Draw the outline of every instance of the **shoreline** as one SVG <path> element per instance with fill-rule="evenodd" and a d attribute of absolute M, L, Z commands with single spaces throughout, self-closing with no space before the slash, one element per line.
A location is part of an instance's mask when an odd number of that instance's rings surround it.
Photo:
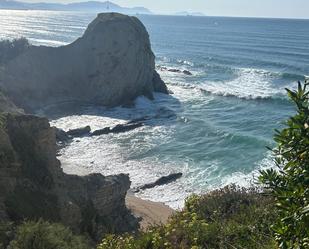
<path fill-rule="evenodd" d="M 136 218 L 140 219 L 140 230 L 145 231 L 150 227 L 157 225 L 166 224 L 168 220 L 176 211 L 170 207 L 161 202 L 155 202 L 147 200 L 137 197 L 132 193 L 128 192 L 126 198 L 125 202 L 127 207 L 132 213 Z"/>

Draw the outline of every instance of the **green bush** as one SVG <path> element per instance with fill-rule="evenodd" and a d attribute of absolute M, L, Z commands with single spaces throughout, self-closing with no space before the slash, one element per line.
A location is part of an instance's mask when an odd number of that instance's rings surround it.
<path fill-rule="evenodd" d="M 230 186 L 202 196 L 195 195 L 187 199 L 184 210 L 174 215 L 166 225 L 157 226 L 135 235 L 126 235 L 122 236 L 110 235 L 106 237 L 98 247 L 98 249 L 159 249 L 163 248 L 180 249 L 195 248 L 224 249 L 228 248 L 275 249 L 276 245 L 270 227 L 271 222 L 276 219 L 276 214 L 273 210 L 273 202 L 272 198 L 265 196 L 254 189 L 247 190 L 238 188 L 235 186 Z"/>
<path fill-rule="evenodd" d="M 260 180 L 272 193 L 276 200 L 276 206 L 280 216 L 273 228 L 276 234 L 276 239 L 279 243 L 280 248 L 284 249 L 291 248 L 304 249 L 309 247 L 309 107 L 308 99 L 309 93 L 307 89 L 309 82 L 305 82 L 303 86 L 300 82 L 296 91 L 287 90 L 289 98 L 293 101 L 297 108 L 297 114 L 286 122 L 287 127 L 280 131 L 276 131 L 275 140 L 278 146 L 273 151 L 275 156 L 275 160 L 278 170 L 271 169 L 261 172 Z"/>
<path fill-rule="evenodd" d="M 8 245 L 12 239 L 14 235 L 15 231 L 15 227 L 13 223 L 9 222 L 0 222 L 0 249 L 6 249 Z"/>
<path fill-rule="evenodd" d="M 79 236 L 74 235 L 69 229 L 59 224 L 52 224 L 41 220 L 37 222 L 26 222 L 18 227 L 16 233 L 15 238 L 8 247 L 8 249 L 88 249 L 90 248 L 88 244 L 84 238 Z"/>

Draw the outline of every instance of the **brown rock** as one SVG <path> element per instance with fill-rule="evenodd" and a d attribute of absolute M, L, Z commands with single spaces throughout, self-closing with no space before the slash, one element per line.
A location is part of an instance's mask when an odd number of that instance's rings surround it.
<path fill-rule="evenodd" d="M 26 115 L 18 115 L 6 114 L 5 119 L 5 124 L 0 130 L 0 221 L 8 220 L 15 221 L 21 221 L 25 219 L 36 219 L 41 218 L 55 222 L 60 222 L 70 227 L 76 232 L 86 232 L 95 240 L 99 240 L 104 233 L 113 232 L 124 232 L 133 230 L 137 228 L 137 221 L 130 213 L 125 206 L 125 199 L 126 193 L 130 186 L 130 181 L 128 175 L 122 175 L 105 177 L 99 174 L 91 175 L 83 177 L 64 174 L 56 157 L 56 146 L 55 129 L 50 127 L 47 119 Z"/>
<path fill-rule="evenodd" d="M 29 112 L 46 106 L 64 102 L 89 103 L 110 106 L 115 106 L 128 103 L 142 94 L 151 98 L 153 90 L 167 93 L 164 83 L 155 71 L 155 58 L 151 48 L 149 36 L 144 26 L 137 18 L 115 13 L 102 13 L 89 25 L 83 36 L 67 46 L 58 47 L 32 46 L 6 64 L 0 74 L 0 85 L 15 104 L 22 107 Z"/>

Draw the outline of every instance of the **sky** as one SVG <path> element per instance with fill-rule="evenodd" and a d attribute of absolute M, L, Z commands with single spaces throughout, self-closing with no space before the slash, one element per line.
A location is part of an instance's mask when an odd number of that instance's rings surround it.
<path fill-rule="evenodd" d="M 282 17 L 287 18 L 309 18 L 309 0 L 110 0 L 122 6 L 130 7 L 141 6 L 148 8 L 154 12 L 164 14 L 173 13 L 181 11 L 187 11 L 202 12 L 207 15 L 218 16 L 235 16 L 258 17 L 273 17 L 278 18 Z M 22 0 L 24 1 L 33 2 L 44 1 L 61 3 L 87 1 L 85 0 Z"/>

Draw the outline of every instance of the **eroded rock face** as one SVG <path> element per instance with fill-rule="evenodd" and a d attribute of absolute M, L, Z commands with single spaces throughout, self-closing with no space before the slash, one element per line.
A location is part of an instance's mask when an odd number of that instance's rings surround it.
<path fill-rule="evenodd" d="M 24 111 L 16 106 L 12 101 L 8 98 L 0 91 L 0 113 L 2 112 L 19 113 L 24 113 Z"/>
<path fill-rule="evenodd" d="M 142 23 L 137 18 L 114 13 L 99 14 L 88 27 L 83 36 L 71 44 L 66 46 L 56 48 L 40 46 L 41 47 L 32 46 L 23 53 L 12 60 L 5 66 L 0 76 L 0 86 L 4 88 L 14 103 L 28 111 L 32 111 L 51 104 L 68 101 L 74 101 L 84 103 L 90 103 L 108 106 L 114 106 L 128 103 L 141 94 L 151 98 L 153 91 L 168 93 L 165 85 L 155 70 L 155 59 L 151 47 L 148 34 Z"/>
<path fill-rule="evenodd" d="M 99 174 L 95 174 L 83 177 L 64 174 L 56 157 L 55 129 L 51 128 L 47 119 L 26 115 L 18 115 L 6 114 L 2 119 L 0 133 L 0 221 L 20 221 L 26 219 L 36 219 L 41 218 L 55 222 L 60 222 L 70 227 L 77 232 L 86 232 L 95 240 L 100 239 L 103 234 L 111 231 L 120 232 L 132 231 L 137 228 L 137 222 L 125 206 L 125 197 L 130 185 L 129 177 L 123 174 L 116 176 L 105 177 Z"/>

